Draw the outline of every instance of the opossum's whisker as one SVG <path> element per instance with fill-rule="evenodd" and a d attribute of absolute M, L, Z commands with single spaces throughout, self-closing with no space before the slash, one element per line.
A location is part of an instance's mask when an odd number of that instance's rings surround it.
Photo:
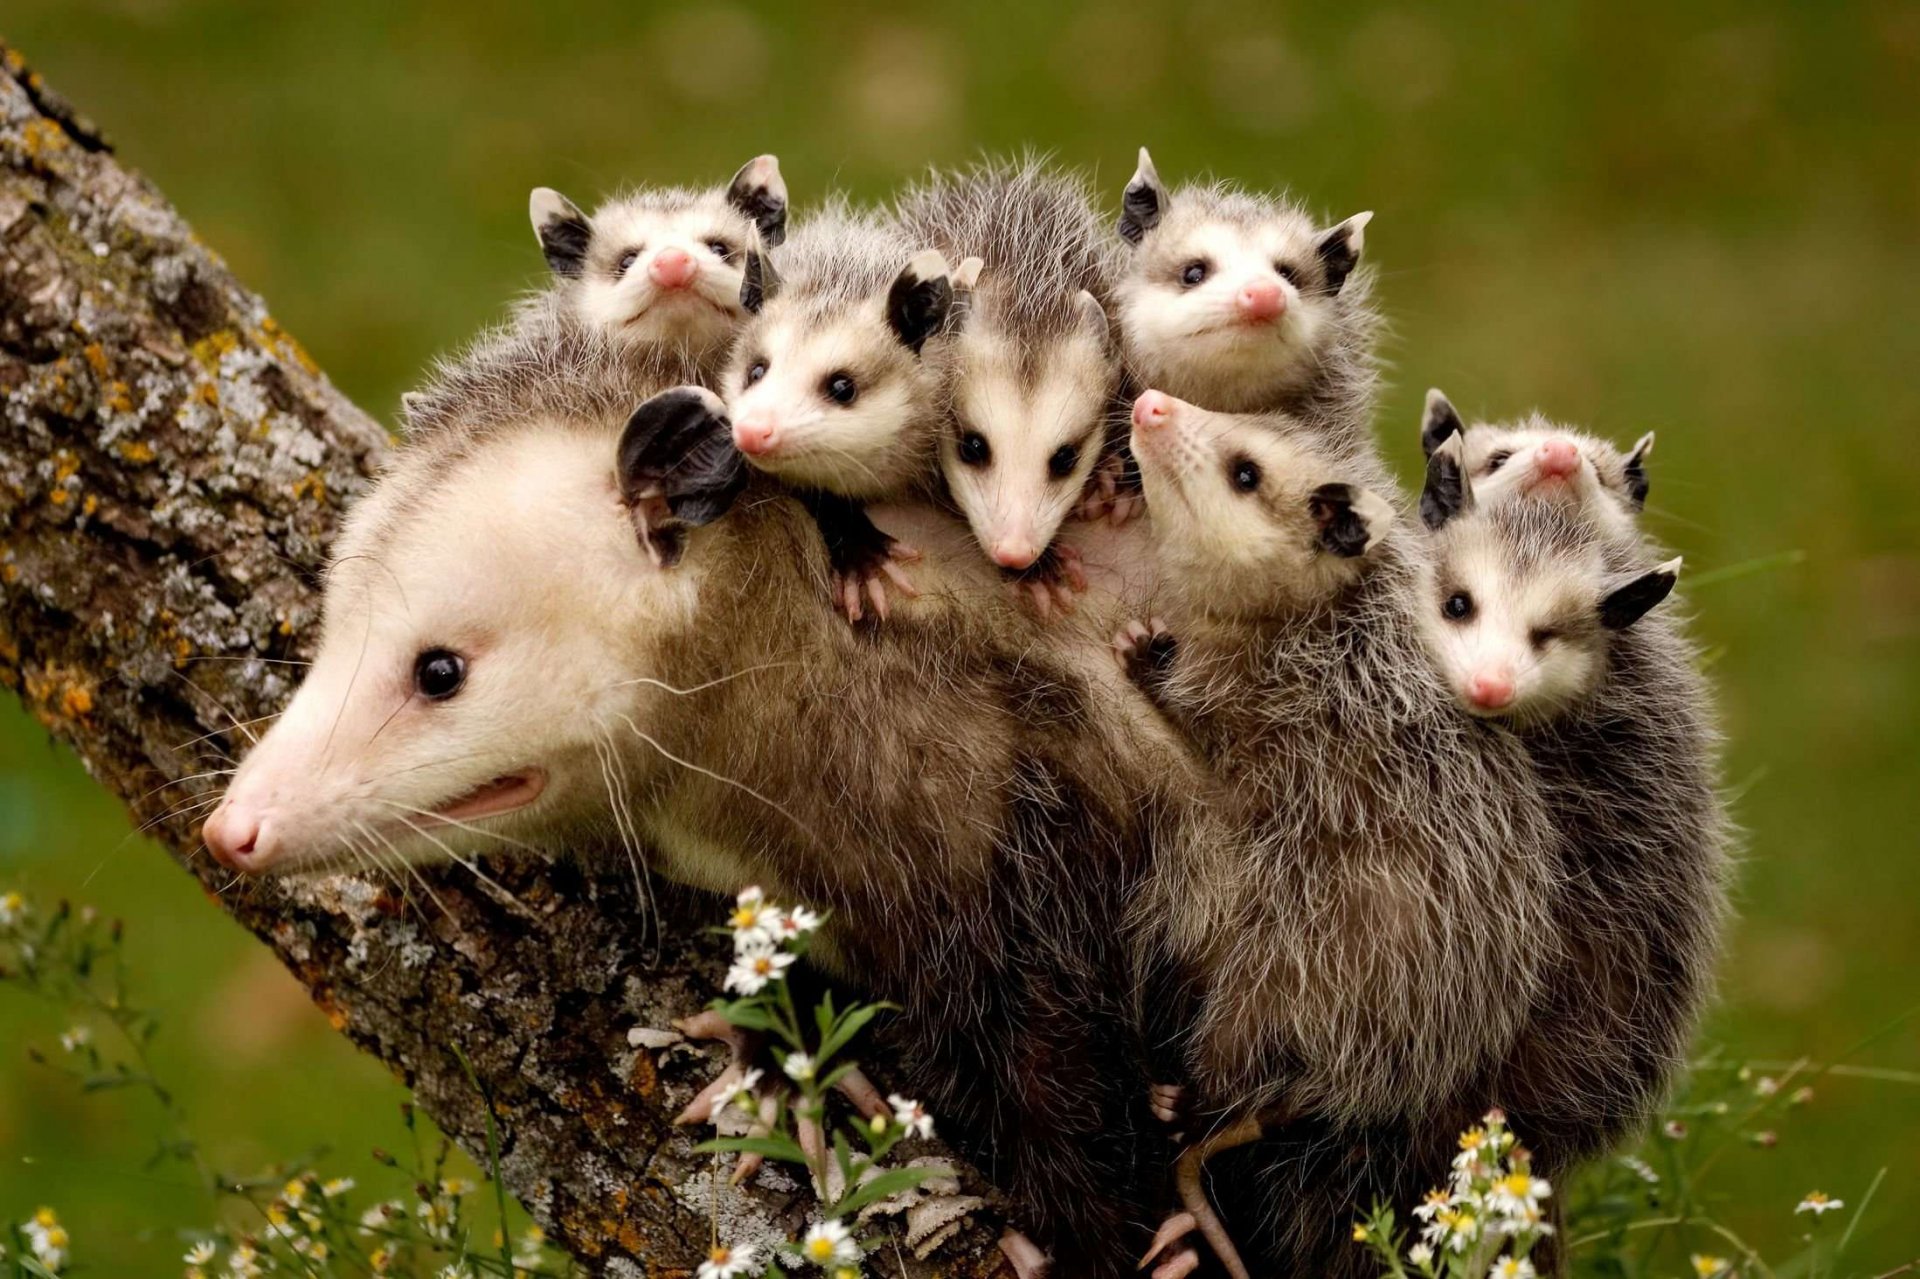
<path fill-rule="evenodd" d="M 223 727 L 201 735 L 172 747 L 173 751 L 181 751 L 231 731 Z M 243 722 L 249 727 L 278 717 L 282 712 L 277 711 Z"/>
<path fill-rule="evenodd" d="M 134 802 L 138 803 L 171 787 L 184 785 L 189 782 L 219 776 L 231 775 L 236 772 L 237 768 L 222 768 L 190 774 L 164 782 L 135 798 Z"/>
<path fill-rule="evenodd" d="M 238 729 L 255 745 L 258 740 L 248 726 L 252 721 L 241 721 L 226 704 L 209 692 L 195 683 L 175 668 L 168 666 L 167 671 L 195 692 L 204 697 L 229 718 L 232 727 Z M 222 729 L 216 731 L 223 732 L 228 730 Z"/>
<path fill-rule="evenodd" d="M 445 916 L 452 919 L 452 914 L 431 887 L 427 880 L 405 855 L 376 827 L 369 828 L 365 824 L 355 821 L 354 825 L 386 846 L 408 875 L 412 877 Z"/>
<path fill-rule="evenodd" d="M 363 665 L 370 640 L 374 614 L 369 587 L 362 591 L 366 607 L 366 620 L 360 649 L 347 686 L 341 697 L 340 703 L 322 748 L 322 764 L 330 760 L 332 743 L 339 724 L 349 703 Z"/>
<path fill-rule="evenodd" d="M 615 682 L 607 687 L 623 687 L 641 684 L 654 686 L 677 696 L 688 696 L 732 681 L 750 674 L 765 670 L 796 666 L 796 662 L 787 661 L 757 664 L 688 688 L 679 688 L 658 679 L 650 677 L 641 677 Z"/>
<path fill-rule="evenodd" d="M 593 740 L 617 833 L 628 855 L 635 879 L 637 899 L 650 921 L 653 917 L 654 905 L 649 878 L 643 872 L 637 830 L 632 828 L 627 810 L 628 798 L 624 783 L 615 767 L 619 754 L 605 725 L 595 725 L 602 730 Z"/>
<path fill-rule="evenodd" d="M 520 909 L 526 909 L 513 893 L 479 868 L 478 864 L 461 856 L 446 842 L 433 835 L 430 830 L 403 814 L 399 819 L 412 832 L 434 844 L 450 859 L 469 871 L 479 882 L 494 890 Z M 383 800 L 390 807 L 402 809 L 436 821 L 444 822 L 475 834 L 486 835 L 490 832 L 445 818 L 432 813 Z M 518 846 L 533 851 L 529 845 L 520 844 Z"/>
<path fill-rule="evenodd" d="M 804 830 L 806 826 L 788 810 L 768 797 L 745 784 L 675 755 L 641 729 L 626 715 L 618 715 L 633 733 L 666 759 L 690 770 L 737 789 L 755 798 L 786 817 L 798 827 Z"/>
<path fill-rule="evenodd" d="M 475 758 L 484 752 L 474 751 L 448 757 L 443 757 L 392 771 L 383 775 L 389 778 L 403 775 L 424 769 L 441 767 Z"/>
<path fill-rule="evenodd" d="M 544 855 L 545 850 L 502 833 L 393 800 L 375 799 L 378 803 L 401 810 L 414 816 L 453 826 L 468 833 L 492 839 L 537 855 Z"/>
<path fill-rule="evenodd" d="M 294 659 L 276 659 L 254 655 L 236 654 L 229 655 L 217 654 L 204 654 L 189 657 L 184 660 L 186 664 L 211 661 L 252 662 L 303 667 L 309 667 L 313 664 L 309 661 Z"/>

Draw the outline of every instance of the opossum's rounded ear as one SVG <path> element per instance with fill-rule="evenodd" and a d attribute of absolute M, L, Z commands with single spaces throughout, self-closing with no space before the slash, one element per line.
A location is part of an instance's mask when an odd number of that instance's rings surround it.
<path fill-rule="evenodd" d="M 1316 242 L 1316 249 L 1322 260 L 1328 293 L 1338 293 L 1348 277 L 1359 263 L 1364 243 L 1364 231 L 1373 216 L 1371 210 L 1354 215 L 1321 233 Z"/>
<path fill-rule="evenodd" d="M 1083 333 L 1098 342 L 1105 351 L 1112 348 L 1112 335 L 1108 315 L 1096 297 L 1090 291 L 1082 289 L 1074 300 L 1076 319 Z"/>
<path fill-rule="evenodd" d="M 956 332 L 963 328 L 972 308 L 973 298 L 984 264 L 983 259 L 977 256 L 969 256 L 961 261 L 951 274 L 950 280 L 953 296 L 948 315 L 947 328 L 949 332 Z"/>
<path fill-rule="evenodd" d="M 424 393 L 409 391 L 402 394 L 400 398 L 401 417 L 404 425 L 411 427 L 418 425 L 417 419 L 427 403 L 428 398 Z"/>
<path fill-rule="evenodd" d="M 1427 476 L 1420 500 L 1420 511 L 1423 521 L 1430 530 L 1438 530 L 1452 519 L 1473 507 L 1474 498 L 1471 486 L 1465 471 L 1463 435 L 1456 431 L 1435 448 L 1428 460 Z"/>
<path fill-rule="evenodd" d="M 769 246 L 760 238 L 756 229 L 748 248 L 740 293 L 742 308 L 750 314 L 758 314 L 766 303 L 778 294 L 781 282 L 767 251 Z"/>
<path fill-rule="evenodd" d="M 1643 509 L 1650 490 L 1650 481 L 1646 467 L 1646 461 L 1653 449 L 1655 438 L 1654 432 L 1648 432 L 1638 441 L 1626 460 L 1624 473 L 1628 500 L 1635 511 Z"/>
<path fill-rule="evenodd" d="M 763 243 L 772 248 L 783 242 L 788 210 L 787 190 L 776 155 L 766 154 L 749 161 L 732 178 L 726 193 L 729 203 L 754 224 Z"/>
<path fill-rule="evenodd" d="M 1157 172 L 1147 149 L 1143 146 L 1139 151 L 1137 170 L 1123 192 L 1122 211 L 1117 227 L 1118 232 L 1129 244 L 1138 245 L 1147 233 L 1160 223 L 1168 209 L 1169 195 Z"/>
<path fill-rule="evenodd" d="M 1629 627 L 1667 597 L 1674 588 L 1683 560 L 1676 557 L 1608 592 L 1600 601 L 1598 611 L 1601 624 L 1608 629 L 1619 630 Z"/>
<path fill-rule="evenodd" d="M 1320 485 L 1308 496 L 1308 511 L 1317 528 L 1317 540 L 1323 550 L 1340 558 L 1358 558 L 1370 552 L 1391 530 L 1394 518 L 1393 506 L 1373 492 L 1350 484 L 1337 482 Z"/>
<path fill-rule="evenodd" d="M 659 549 L 656 540 L 668 519 L 683 525 L 704 525 L 723 516 L 748 482 L 745 462 L 731 441 L 731 423 L 721 399 L 703 388 L 688 386 L 662 392 L 638 406 L 625 426 L 617 448 L 616 465 L 621 494 L 651 552 Z"/>
<path fill-rule="evenodd" d="M 582 273 L 592 233 L 588 218 L 561 193 L 550 188 L 538 187 L 531 192 L 529 203 L 530 219 L 547 262 L 555 274 L 564 277 L 577 277 Z"/>
<path fill-rule="evenodd" d="M 953 302 L 952 273 L 945 258 L 939 251 L 928 249 L 912 258 L 890 288 L 887 303 L 888 322 L 899 340 L 917 354 L 927 340 L 945 324 Z"/>
<path fill-rule="evenodd" d="M 1430 458 L 1442 442 L 1465 431 L 1465 425 L 1454 406 L 1439 388 L 1431 388 L 1427 392 L 1421 427 L 1421 444 L 1423 455 Z"/>

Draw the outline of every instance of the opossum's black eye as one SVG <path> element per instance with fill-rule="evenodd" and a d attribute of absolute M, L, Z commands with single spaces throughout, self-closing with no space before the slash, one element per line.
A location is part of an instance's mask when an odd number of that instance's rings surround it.
<path fill-rule="evenodd" d="M 1250 459 L 1242 458 L 1231 464 L 1229 471 L 1230 481 L 1236 489 L 1242 492 L 1252 492 L 1258 489 L 1262 476 L 1262 471 L 1258 464 Z"/>
<path fill-rule="evenodd" d="M 1282 262 L 1275 262 L 1274 267 L 1275 271 L 1285 280 L 1296 287 L 1300 287 L 1300 281 L 1298 272 L 1292 265 Z"/>
<path fill-rule="evenodd" d="M 735 251 L 734 247 L 726 241 L 715 239 L 707 242 L 705 247 L 719 257 L 723 259 L 728 259 L 732 257 Z"/>
<path fill-rule="evenodd" d="M 463 685 L 466 672 L 465 660 L 460 655 L 446 649 L 430 649 L 420 653 L 416 659 L 414 670 L 414 683 L 420 694 L 430 700 L 439 701 L 452 697 Z"/>
<path fill-rule="evenodd" d="M 1544 649 L 1548 644 L 1559 636 L 1559 632 L 1552 628 L 1543 627 L 1533 629 L 1530 633 L 1529 637 L 1532 647 L 1537 650 Z"/>
<path fill-rule="evenodd" d="M 768 371 L 768 363 L 762 359 L 751 364 L 746 372 L 745 383 L 751 385 L 763 379 Z"/>
<path fill-rule="evenodd" d="M 632 248 L 623 253 L 617 261 L 615 267 L 615 274 L 622 277 L 636 262 L 641 252 L 640 248 Z"/>
<path fill-rule="evenodd" d="M 1206 279 L 1209 272 L 1208 264 L 1203 260 L 1194 260 L 1185 265 L 1181 274 L 1181 281 L 1185 287 L 1194 287 L 1200 284 Z"/>
<path fill-rule="evenodd" d="M 1472 598 L 1467 592 L 1455 592 L 1444 601 L 1442 608 L 1443 615 L 1450 621 L 1463 621 L 1472 616 L 1475 606 Z"/>
<path fill-rule="evenodd" d="M 1500 469 L 1512 456 L 1511 450 L 1498 450 L 1488 456 L 1485 463 L 1485 473 L 1490 474 Z"/>
<path fill-rule="evenodd" d="M 990 447 L 985 437 L 977 432 L 969 431 L 962 435 L 958 447 L 958 455 L 961 461 L 967 465 L 977 467 L 987 465 L 991 455 Z"/>
<path fill-rule="evenodd" d="M 1048 466 L 1050 475 L 1056 479 L 1063 479 L 1071 474 L 1078 460 L 1078 448 L 1070 444 L 1061 446 L 1049 458 Z"/>
<path fill-rule="evenodd" d="M 845 406 L 852 404 L 858 396 L 858 388 L 853 378 L 844 372 L 836 372 L 828 376 L 822 384 L 823 393 L 836 403 Z"/>

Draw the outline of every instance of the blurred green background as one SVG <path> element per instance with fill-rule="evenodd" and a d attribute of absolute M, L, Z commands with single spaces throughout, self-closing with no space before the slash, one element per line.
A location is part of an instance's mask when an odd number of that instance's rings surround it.
<path fill-rule="evenodd" d="M 1805 562 L 1701 586 L 1694 594 L 1719 686 L 1748 854 L 1713 1041 L 1756 1059 L 1831 1058 L 1920 1001 L 1920 713 L 1920 5 L 1630 3 L 1461 7 L 1196 3 L 1176 12 L 1117 4 L 797 7 L 332 3 L 302 7 L 191 0 L 6 0 L 0 28 L 153 179 L 353 397 L 385 418 L 429 358 L 472 332 L 542 274 L 524 207 L 536 183 L 592 200 L 629 181 L 715 182 L 758 151 L 779 153 L 799 211 L 835 185 L 878 197 L 924 164 L 1035 144 L 1092 169 L 1116 199 L 1142 141 L 1170 180 L 1206 170 L 1259 186 L 1286 184 L 1329 215 L 1376 209 L 1368 245 L 1393 324 L 1384 436 L 1410 475 L 1420 394 L 1438 382 L 1468 411 L 1507 415 L 1535 406 L 1623 441 L 1658 427 L 1653 521 L 1698 573 L 1795 550 Z M 393 1140 L 398 1086 L 331 1032 L 287 977 L 153 848 L 128 837 L 123 811 L 8 700 L 0 709 L 0 887 L 89 901 L 128 918 L 140 985 L 167 1017 L 159 1061 L 223 1165 L 240 1167 L 326 1142 L 351 1169 L 369 1144 Z M 0 1217 L 55 1203 L 95 1274 L 165 1274 L 178 1266 L 173 1227 L 205 1220 L 206 1205 L 178 1174 L 141 1174 L 155 1118 L 132 1096 L 85 1096 L 23 1055 L 62 1028 L 56 1015 L 0 989 Z M 1807 1189 L 1856 1198 L 1879 1166 L 1891 1169 L 1855 1260 L 1887 1269 L 1920 1250 L 1920 1086 L 1858 1077 L 1826 1080 L 1774 1149 L 1729 1168 L 1734 1220 L 1759 1240 L 1787 1240 Z M 1898 1072 L 1920 1069 L 1920 1022 L 1877 1039 L 1856 1063 Z"/>

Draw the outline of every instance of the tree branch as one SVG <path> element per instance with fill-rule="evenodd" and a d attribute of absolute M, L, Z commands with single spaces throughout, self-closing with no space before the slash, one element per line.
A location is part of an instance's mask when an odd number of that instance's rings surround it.
<path fill-rule="evenodd" d="M 198 824 L 254 723 L 286 701 L 316 637 L 324 550 L 342 508 L 366 489 L 389 443 L 382 428 L 343 397 L 255 295 L 243 289 L 150 183 L 118 164 L 103 137 L 0 43 L 0 678 L 229 912 L 270 945 L 344 1034 L 397 1070 L 429 1114 L 471 1152 L 484 1152 L 487 1111 L 453 1050 L 457 1045 L 492 1098 L 505 1183 L 561 1243 L 596 1272 L 633 1275 L 693 1266 L 705 1253 L 716 1216 L 723 1236 L 737 1243 L 796 1234 L 811 1199 L 773 1170 L 749 1190 L 729 1190 L 670 1117 L 710 1066 L 700 1054 L 630 1050 L 629 1026 L 660 1026 L 705 1004 L 724 964 L 699 937 L 713 903 L 669 893 L 650 922 L 625 877 L 602 880 L 578 866 L 489 866 L 492 886 L 457 868 L 390 885 L 356 878 L 235 886 L 199 847 Z M 985 1274 L 1000 1263 L 985 1225 L 969 1222 L 935 1254 L 943 1270 Z M 892 1222 L 904 1244 L 872 1258 L 877 1274 L 929 1274 L 903 1218 Z"/>

